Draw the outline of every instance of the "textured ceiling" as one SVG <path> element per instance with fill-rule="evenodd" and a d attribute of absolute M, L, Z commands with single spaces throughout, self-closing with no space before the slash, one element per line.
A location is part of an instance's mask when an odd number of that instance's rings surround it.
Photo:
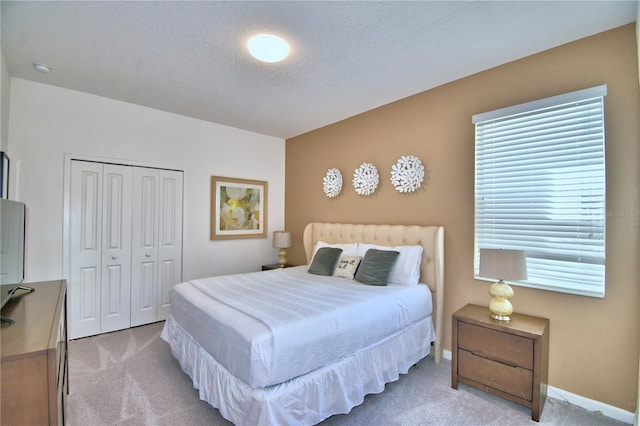
<path fill-rule="evenodd" d="M 274 136 L 289 138 L 445 83 L 568 42 L 635 21 L 637 14 L 637 1 L 411 1 L 357 2 L 353 1 L 225 2 L 198 1 L 90 2 L 1 1 L 2 49 L 12 76 L 68 88 Z M 289 40 L 293 49 L 289 59 L 277 64 L 258 63 L 244 49 L 248 36 L 261 32 L 272 32 Z M 34 71 L 33 62 L 49 63 L 52 71 L 45 75 Z"/>

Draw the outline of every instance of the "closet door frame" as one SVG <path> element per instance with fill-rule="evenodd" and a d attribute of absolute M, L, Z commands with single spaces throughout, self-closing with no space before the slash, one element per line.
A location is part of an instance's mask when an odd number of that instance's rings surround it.
<path fill-rule="evenodd" d="M 183 188 L 187 188 L 187 174 L 184 166 L 137 161 L 117 159 L 106 157 L 78 154 L 67 153 L 64 155 L 63 214 L 63 278 L 69 281 L 70 277 L 71 247 L 70 230 L 71 224 L 70 220 L 71 208 L 71 162 L 75 160 L 118 165 L 152 168 L 182 172 L 183 176 Z M 186 233 L 182 232 L 182 263 L 180 282 L 187 274 L 185 262 Z M 187 219 L 186 204 L 186 191 L 182 191 L 182 217 L 181 226 L 184 231 Z"/>

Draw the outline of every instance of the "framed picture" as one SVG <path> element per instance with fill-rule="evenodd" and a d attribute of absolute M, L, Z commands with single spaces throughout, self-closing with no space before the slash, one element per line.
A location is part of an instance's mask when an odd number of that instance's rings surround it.
<path fill-rule="evenodd" d="M 0 198 L 9 199 L 9 174 L 10 160 L 8 156 L 7 156 L 5 152 L 0 152 Z"/>
<path fill-rule="evenodd" d="M 211 240 L 246 238 L 267 238 L 267 182 L 262 181 L 212 176 L 211 181 Z"/>

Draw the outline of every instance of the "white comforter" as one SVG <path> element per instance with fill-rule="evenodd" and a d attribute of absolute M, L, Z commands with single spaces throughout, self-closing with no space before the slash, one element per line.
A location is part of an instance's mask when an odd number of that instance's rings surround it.
<path fill-rule="evenodd" d="M 375 287 L 342 278 L 317 276 L 307 273 L 306 266 L 271 271 L 206 278 L 182 283 L 174 287 L 171 296 L 173 318 L 199 342 L 201 346 L 232 374 L 253 387 L 264 387 L 283 382 L 337 361 L 378 343 L 400 332 L 411 325 L 430 316 L 432 309 L 431 295 L 427 285 Z"/>

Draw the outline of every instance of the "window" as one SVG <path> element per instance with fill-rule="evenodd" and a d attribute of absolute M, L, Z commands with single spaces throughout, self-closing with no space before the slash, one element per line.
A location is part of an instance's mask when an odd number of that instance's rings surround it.
<path fill-rule="evenodd" d="M 526 250 L 528 279 L 514 284 L 535 288 L 598 297 L 604 297 L 605 277 L 605 194 L 604 97 L 608 88 L 604 85 L 473 116 L 475 127 L 475 274 L 478 279 L 479 248 L 496 248 Z"/>

